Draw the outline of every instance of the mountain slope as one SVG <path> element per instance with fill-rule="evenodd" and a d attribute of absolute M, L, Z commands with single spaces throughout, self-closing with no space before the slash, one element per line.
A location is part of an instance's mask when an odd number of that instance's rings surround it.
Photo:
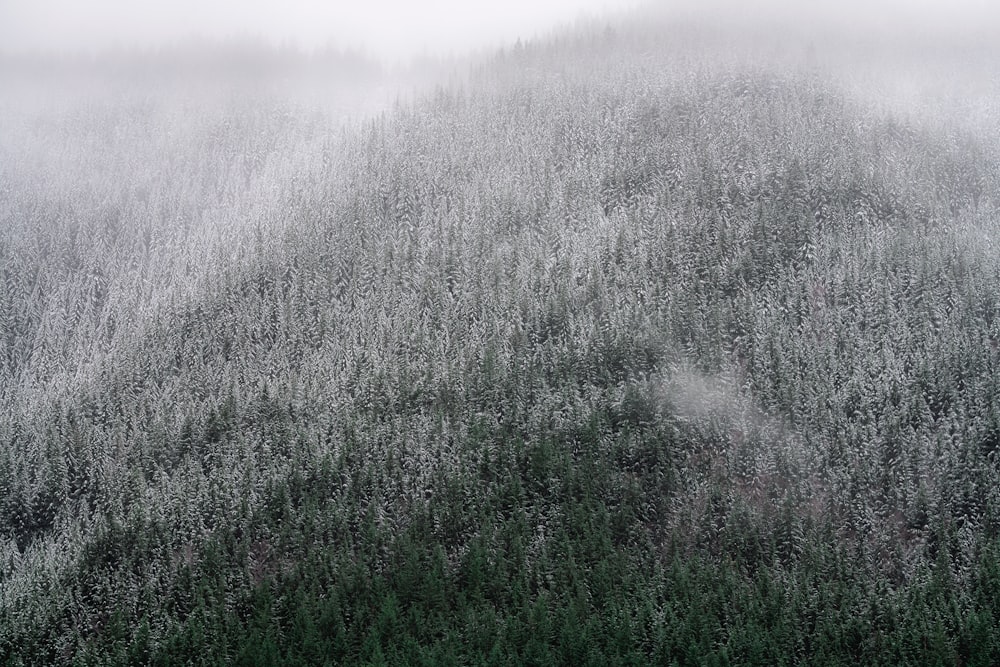
<path fill-rule="evenodd" d="M 45 190 L 13 166 L 5 169 L 5 361 L 0 478 L 2 654 L 7 662 L 432 663 L 859 662 L 995 661 L 1000 420 L 997 222 L 997 146 L 957 129 L 887 116 L 862 102 L 833 74 L 705 60 L 676 61 L 674 48 L 610 31 L 534 44 L 497 57 L 466 88 L 443 88 L 340 137 L 314 117 L 254 100 L 200 117 L 179 147 L 178 172 L 151 156 L 151 175 L 131 168 L 126 147 L 97 160 L 117 177 L 68 176 L 64 189 Z M 132 119 L 96 124 L 100 132 L 170 125 L 140 107 Z"/>

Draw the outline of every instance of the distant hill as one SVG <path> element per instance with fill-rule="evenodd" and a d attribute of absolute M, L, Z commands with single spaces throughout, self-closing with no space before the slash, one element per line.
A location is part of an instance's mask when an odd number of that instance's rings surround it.
<path fill-rule="evenodd" d="M 209 97 L 121 85 L 54 105 L 47 96 L 7 103 L 0 143 L 0 656 L 4 664 L 995 664 L 1000 650 L 1000 495 L 1000 259 L 996 247 L 1000 178 L 996 132 L 977 131 L 996 99 L 980 87 L 979 115 L 954 116 L 951 99 L 929 100 L 921 91 L 954 84 L 927 76 L 910 89 L 923 108 L 872 94 L 880 74 L 842 56 L 753 40 L 720 52 L 727 39 L 707 28 L 623 21 L 522 44 L 475 65 L 467 82 L 438 86 L 353 124 L 267 87 L 228 87 Z M 938 72 L 970 73 L 942 54 Z"/>

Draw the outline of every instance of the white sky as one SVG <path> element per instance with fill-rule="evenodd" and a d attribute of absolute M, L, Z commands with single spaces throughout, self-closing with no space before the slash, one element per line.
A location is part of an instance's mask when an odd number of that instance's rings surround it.
<path fill-rule="evenodd" d="M 445 55 L 513 43 L 518 37 L 529 38 L 582 17 L 598 17 L 642 4 L 677 9 L 714 7 L 716 14 L 738 24 L 771 15 L 829 23 L 833 22 L 913 33 L 929 26 L 979 28 L 1000 26 L 1000 0 L 405 0 L 0 0 L 0 51 L 65 50 L 93 50 L 116 46 L 153 45 L 197 36 L 213 38 L 259 36 L 276 43 L 289 42 L 307 48 L 329 44 L 362 49 L 389 62 L 424 53 Z"/>
<path fill-rule="evenodd" d="M 9 51 L 98 49 L 111 46 L 151 45 L 192 37 L 260 36 L 275 42 L 289 41 L 305 48 L 333 43 L 338 46 L 360 48 L 389 61 L 423 53 L 445 54 L 495 46 L 543 32 L 585 16 L 594 17 L 640 4 L 635 0 L 299 0 L 0 0 L 0 49 Z"/>

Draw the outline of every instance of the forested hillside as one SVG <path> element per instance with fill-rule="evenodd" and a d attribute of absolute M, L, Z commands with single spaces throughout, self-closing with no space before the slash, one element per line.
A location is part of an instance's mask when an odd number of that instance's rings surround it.
<path fill-rule="evenodd" d="M 996 664 L 1000 659 L 1000 247 L 1000 144 L 979 115 L 953 119 L 944 107 L 909 113 L 873 96 L 869 74 L 821 60 L 721 58 L 690 30 L 623 26 L 580 30 L 512 48 L 477 66 L 468 83 L 437 87 L 361 123 L 342 125 L 321 108 L 258 88 L 189 97 L 132 83 L 59 104 L 5 105 L 0 154 L 0 659 L 7 664 Z M 998 108 L 983 92 L 980 112 Z"/>

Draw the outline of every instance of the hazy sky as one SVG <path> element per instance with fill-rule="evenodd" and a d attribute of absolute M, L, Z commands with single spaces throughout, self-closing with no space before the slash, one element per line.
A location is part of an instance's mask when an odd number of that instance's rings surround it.
<path fill-rule="evenodd" d="M 582 15 L 595 16 L 639 4 L 634 0 L 333 0 L 107 0 L 0 0 L 0 48 L 18 51 L 40 49 L 92 49 L 118 45 L 155 44 L 192 36 L 217 37 L 258 35 L 277 42 L 288 40 L 304 48 L 332 43 L 350 47 L 362 47 L 374 55 L 391 60 L 425 52 L 444 53 L 494 46 L 574 21 Z"/>
<path fill-rule="evenodd" d="M 809 17 L 822 23 L 837 22 L 910 32 L 929 26 L 957 25 L 981 29 L 984 23 L 998 25 L 1000 0 L 646 0 L 489 0 L 0 0 L 0 50 L 91 50 L 115 46 L 152 45 L 193 37 L 259 36 L 278 43 L 285 41 L 307 48 L 329 44 L 357 48 L 390 62 L 424 52 L 442 54 L 492 47 L 530 37 L 585 16 L 594 17 L 643 4 L 672 8 L 708 6 L 737 23 L 776 14 L 788 17 Z"/>

